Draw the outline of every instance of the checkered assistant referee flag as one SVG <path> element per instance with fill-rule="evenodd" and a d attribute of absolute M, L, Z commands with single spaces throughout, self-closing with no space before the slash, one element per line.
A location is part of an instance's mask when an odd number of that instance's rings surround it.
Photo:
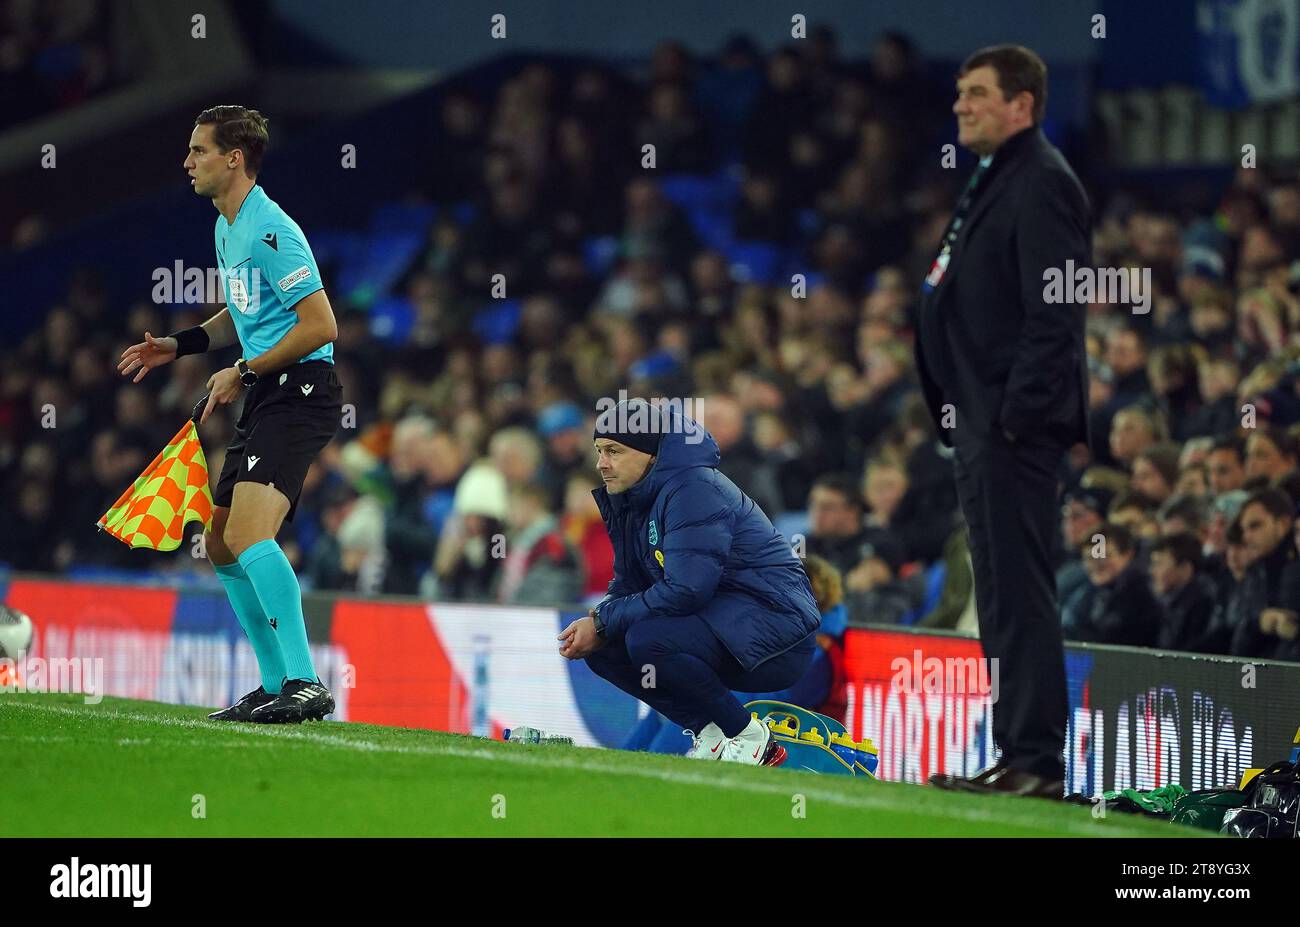
<path fill-rule="evenodd" d="M 163 551 L 175 550 L 181 543 L 185 523 L 198 520 L 206 527 L 211 523 L 213 505 L 207 465 L 193 417 L 177 433 L 98 522 L 98 527 L 133 548 L 142 547 Z"/>

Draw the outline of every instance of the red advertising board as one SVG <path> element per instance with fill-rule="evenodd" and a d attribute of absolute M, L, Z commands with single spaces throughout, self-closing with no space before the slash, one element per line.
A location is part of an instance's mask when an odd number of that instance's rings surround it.
<path fill-rule="evenodd" d="M 378 603 L 341 599 L 335 602 L 330 640 L 345 650 L 356 672 L 349 704 L 349 720 L 404 727 L 457 731 L 465 730 L 463 714 L 469 698 L 429 620 L 427 604 Z"/>
<path fill-rule="evenodd" d="M 992 763 L 991 705 L 996 696 L 996 673 L 990 673 L 977 640 L 894 632 L 849 630 L 844 643 L 847 682 L 845 723 L 855 738 L 870 737 L 880 751 L 879 777 L 886 780 L 920 782 L 936 772 L 972 772 Z"/>

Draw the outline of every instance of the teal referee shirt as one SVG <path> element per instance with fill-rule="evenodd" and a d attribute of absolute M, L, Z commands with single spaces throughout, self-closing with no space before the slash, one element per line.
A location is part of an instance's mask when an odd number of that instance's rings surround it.
<path fill-rule="evenodd" d="M 231 224 L 219 213 L 215 225 L 216 254 L 222 273 L 227 305 L 246 359 L 259 356 L 274 347 L 298 321 L 292 308 L 303 298 L 323 288 L 318 267 L 301 228 L 268 196 L 260 185 L 253 185 Z M 332 343 L 328 343 L 301 358 L 297 362 L 320 359 L 332 362 Z"/>

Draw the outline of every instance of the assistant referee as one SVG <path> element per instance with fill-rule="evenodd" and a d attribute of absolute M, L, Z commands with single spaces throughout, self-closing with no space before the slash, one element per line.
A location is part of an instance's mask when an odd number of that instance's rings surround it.
<path fill-rule="evenodd" d="M 296 574 L 275 539 L 285 518 L 292 520 L 308 467 L 340 427 L 342 389 L 334 367 L 332 346 L 338 328 L 314 258 L 301 228 L 255 182 L 269 141 L 268 120 L 256 110 L 232 105 L 208 108 L 197 116 L 183 165 L 196 194 L 211 199 L 218 212 L 213 240 L 226 294 L 226 307 L 201 325 L 159 339 L 146 332 L 144 341 L 125 350 L 118 369 L 125 376 L 140 367 L 135 380 L 178 357 L 241 344 L 243 355 L 235 365 L 215 373 L 207 383 L 210 395 L 199 422 L 205 423 L 215 405 L 245 400 L 217 485 L 212 526 L 205 537 L 209 557 L 257 657 L 262 684 L 210 718 L 222 720 L 280 723 L 321 719 L 334 710 L 334 698 L 315 673 L 305 628 L 301 591 Z"/>

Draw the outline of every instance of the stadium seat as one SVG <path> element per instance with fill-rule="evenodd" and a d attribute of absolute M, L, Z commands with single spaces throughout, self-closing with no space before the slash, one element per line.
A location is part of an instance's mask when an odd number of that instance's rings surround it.
<path fill-rule="evenodd" d="M 618 239 L 614 236 L 600 236 L 585 239 L 582 244 L 582 253 L 587 270 L 594 276 L 600 277 L 610 273 L 618 259 L 620 245 Z"/>
<path fill-rule="evenodd" d="M 495 301 L 480 309 L 476 314 L 471 325 L 473 332 L 489 344 L 497 344 L 511 340 L 517 331 L 522 312 L 522 303 L 515 298 Z"/>
<path fill-rule="evenodd" d="M 712 176 L 687 174 L 668 175 L 659 181 L 659 188 L 665 198 L 682 208 L 701 207 L 730 211 L 738 197 L 738 186 L 733 178 L 725 174 Z"/>
<path fill-rule="evenodd" d="M 691 206 L 686 209 L 687 217 L 694 231 L 704 245 L 719 250 L 724 250 L 732 244 L 734 240 L 732 213 L 728 210 L 720 211 L 712 207 L 700 206 Z"/>
<path fill-rule="evenodd" d="M 425 243 L 425 235 L 420 232 L 389 233 L 371 236 L 368 240 L 364 259 L 343 263 L 338 276 L 338 289 L 359 304 L 368 304 L 387 295 L 421 252 Z"/>
<path fill-rule="evenodd" d="M 390 296 L 378 300 L 370 307 L 370 332 L 372 336 L 394 345 L 402 344 L 407 341 L 414 326 L 416 311 L 412 302 L 403 296 Z"/>
<path fill-rule="evenodd" d="M 312 229 L 308 233 L 313 254 L 319 264 L 347 264 L 364 259 L 366 247 L 366 238 L 361 234 L 339 230 L 318 230 Z"/>
<path fill-rule="evenodd" d="M 742 282 L 751 282 L 770 285 L 778 281 L 785 267 L 786 255 L 783 249 L 775 245 L 761 242 L 734 242 L 722 249 L 730 262 L 734 276 Z"/>
<path fill-rule="evenodd" d="M 399 233 L 418 233 L 426 237 L 436 218 L 437 209 L 434 205 L 422 204 L 390 203 L 377 208 L 372 216 L 369 231 L 372 236 Z"/>

